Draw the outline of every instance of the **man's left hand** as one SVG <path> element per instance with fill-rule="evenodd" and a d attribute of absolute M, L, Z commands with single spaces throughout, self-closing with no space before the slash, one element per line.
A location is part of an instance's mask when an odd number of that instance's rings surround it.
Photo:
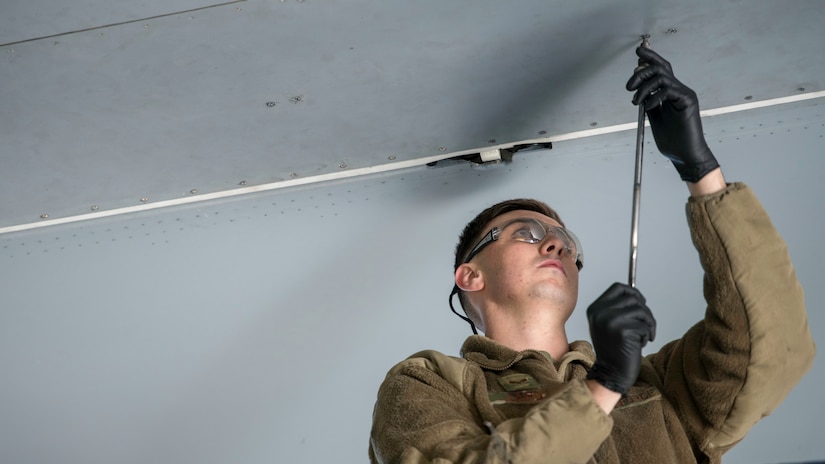
<path fill-rule="evenodd" d="M 636 50 L 641 65 L 634 73 L 626 85 L 627 90 L 636 91 L 632 100 L 635 105 L 644 104 L 658 149 L 673 162 L 683 181 L 696 182 L 719 166 L 704 137 L 699 110 L 698 99 L 695 92 L 680 82 L 674 75 L 670 63 L 648 48 L 640 47 Z"/>

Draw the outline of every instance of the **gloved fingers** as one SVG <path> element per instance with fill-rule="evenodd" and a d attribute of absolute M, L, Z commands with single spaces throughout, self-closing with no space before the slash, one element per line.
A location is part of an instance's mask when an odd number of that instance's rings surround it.
<path fill-rule="evenodd" d="M 596 326 L 604 328 L 613 327 L 612 331 L 636 321 L 642 321 L 648 326 L 656 324 L 652 312 L 646 305 L 646 300 L 639 290 L 625 284 L 615 283 L 593 303 L 588 307 L 587 316 L 591 327 Z"/>
<path fill-rule="evenodd" d="M 631 328 L 641 334 L 647 339 L 651 341 L 655 338 L 656 322 L 652 312 L 644 303 L 633 302 L 629 302 L 623 309 L 623 317 L 627 319 L 628 323 L 627 327 Z"/>
<path fill-rule="evenodd" d="M 649 341 L 652 341 L 649 323 L 649 321 L 641 320 L 636 319 L 626 328 L 626 333 L 630 336 L 634 336 L 639 338 L 640 342 L 640 347 L 644 347 Z M 653 323 L 655 327 L 655 322 L 653 322 Z"/>
<path fill-rule="evenodd" d="M 593 318 L 602 314 L 618 308 L 623 312 L 625 307 L 629 307 L 639 303 L 644 304 L 645 300 L 643 295 L 636 289 L 626 284 L 617 282 L 613 284 L 588 307 L 587 314 L 592 323 Z"/>
<path fill-rule="evenodd" d="M 620 298 L 624 296 L 632 296 L 638 299 L 643 303 L 645 302 L 645 298 L 639 290 L 627 284 L 619 282 L 615 282 L 596 300 L 612 300 Z"/>
<path fill-rule="evenodd" d="M 622 326 L 626 329 L 631 328 L 644 336 L 645 340 L 654 341 L 656 332 L 656 321 L 651 310 L 646 304 L 646 299 L 638 289 L 622 283 L 614 283 L 588 308 L 587 313 L 588 319 L 591 325 Z"/>
<path fill-rule="evenodd" d="M 668 99 L 667 91 L 657 91 L 644 100 L 644 107 L 646 112 L 657 110 L 662 107 Z"/>
<path fill-rule="evenodd" d="M 657 53 L 651 49 L 643 47 L 636 47 L 636 53 L 639 58 L 639 62 L 648 63 L 652 65 L 658 65 L 663 67 L 667 69 L 670 74 L 674 74 L 673 73 L 671 64 Z"/>
<path fill-rule="evenodd" d="M 637 105 L 644 102 L 646 107 L 649 106 L 653 107 L 658 106 L 667 99 L 677 100 L 684 97 L 684 85 L 662 67 L 658 66 L 649 66 L 636 72 L 634 75 L 638 80 L 629 81 L 628 85 L 634 87 L 628 90 L 636 90 L 632 99 L 632 104 Z"/>
<path fill-rule="evenodd" d="M 632 104 L 637 105 L 649 98 L 648 97 L 657 92 L 672 85 L 673 76 L 669 74 L 661 66 L 648 66 L 635 72 L 633 76 L 627 85 L 628 90 L 636 90 L 632 99 Z"/>
<path fill-rule="evenodd" d="M 691 107 L 698 108 L 698 101 L 695 94 L 688 88 L 682 84 L 677 80 L 673 79 L 669 84 L 653 95 L 659 98 L 659 103 L 651 102 L 646 102 L 645 107 L 647 112 L 658 107 L 662 107 L 665 103 L 669 104 L 673 109 L 680 112 Z"/>
<path fill-rule="evenodd" d="M 649 341 L 653 341 L 655 339 L 656 331 L 656 321 L 650 309 L 646 306 L 641 306 L 636 309 L 636 314 L 633 314 L 637 324 L 635 327 L 642 336 L 642 347 Z"/>
<path fill-rule="evenodd" d="M 638 66 L 626 84 L 626 89 L 629 91 L 635 90 L 645 80 L 649 79 L 653 73 L 654 68 L 658 74 L 665 74 L 674 76 L 670 63 L 652 50 L 640 47 L 635 50 L 639 57 Z"/>

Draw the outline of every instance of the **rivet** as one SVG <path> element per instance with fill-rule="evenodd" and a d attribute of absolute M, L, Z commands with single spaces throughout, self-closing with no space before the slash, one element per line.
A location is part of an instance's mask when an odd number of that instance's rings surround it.
<path fill-rule="evenodd" d="M 295 178 L 299 176 L 298 175 L 296 172 L 291 172 L 290 175 L 291 178 Z"/>
<path fill-rule="evenodd" d="M 277 105 L 277 102 L 272 101 L 268 101 L 267 103 L 266 101 L 266 106 L 271 108 Z"/>
<path fill-rule="evenodd" d="M 196 189 L 191 189 L 190 192 L 192 194 L 197 194 L 198 192 L 198 190 Z"/>
<path fill-rule="evenodd" d="M 396 156 L 395 155 L 391 155 L 387 158 L 390 160 L 395 160 L 396 158 Z"/>
<path fill-rule="evenodd" d="M 540 135 L 546 135 L 547 131 L 546 130 L 542 130 L 537 133 Z"/>
<path fill-rule="evenodd" d="M 674 34 L 678 32 L 679 31 L 675 28 L 668 28 L 665 32 L 668 34 Z"/>
<path fill-rule="evenodd" d="M 14 52 L 14 50 L 13 49 L 9 49 L 8 52 L 8 53 L 13 54 Z"/>
<path fill-rule="evenodd" d="M 145 203 L 149 201 L 150 200 L 146 197 L 143 197 L 139 200 L 144 203 Z"/>
<path fill-rule="evenodd" d="M 496 139 L 490 139 L 489 138 L 488 143 L 496 143 Z"/>
<path fill-rule="evenodd" d="M 235 11 L 239 12 L 243 10 L 241 9 L 243 8 L 237 7 L 236 6 Z"/>
<path fill-rule="evenodd" d="M 295 96 L 290 98 L 290 102 L 294 104 L 297 104 L 303 102 L 303 96 L 298 95 L 300 96 Z"/>
<path fill-rule="evenodd" d="M 58 41 L 53 41 L 53 45 L 55 45 L 55 46 L 61 43 Z"/>
<path fill-rule="evenodd" d="M 339 166 L 339 168 L 343 169 L 347 167 L 348 166 L 344 163 L 340 163 Z"/>
<path fill-rule="evenodd" d="M 804 92 L 806 90 L 805 87 L 798 87 L 796 90 L 799 92 Z"/>
<path fill-rule="evenodd" d="M 46 219 L 50 216 L 48 214 L 44 213 L 45 214 L 41 214 L 40 217 L 42 219 Z"/>
<path fill-rule="evenodd" d="M 97 205 L 92 205 L 91 208 L 92 211 L 97 211 L 99 210 L 99 206 Z"/>
<path fill-rule="evenodd" d="M 594 127 L 598 125 L 598 123 L 596 122 L 592 122 L 591 121 L 590 126 Z"/>
<path fill-rule="evenodd" d="M 750 95 L 746 96 L 745 95 L 744 100 L 751 100 L 754 98 Z"/>
<path fill-rule="evenodd" d="M 239 182 L 239 185 L 243 186 L 247 185 L 247 181 L 245 180 L 243 180 Z"/>
<path fill-rule="evenodd" d="M 150 27 L 150 25 L 148 24 L 144 24 L 144 28 L 147 29 L 151 28 Z"/>
<path fill-rule="evenodd" d="M 443 152 L 447 150 L 446 149 L 445 147 L 439 147 L 439 151 Z"/>

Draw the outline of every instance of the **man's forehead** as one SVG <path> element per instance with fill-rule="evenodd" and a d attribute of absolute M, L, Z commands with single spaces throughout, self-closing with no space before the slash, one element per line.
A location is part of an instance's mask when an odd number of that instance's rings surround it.
<path fill-rule="evenodd" d="M 515 219 L 522 218 L 530 218 L 539 220 L 540 222 L 557 226 L 562 226 L 559 222 L 544 214 L 530 210 L 513 210 L 498 216 L 491 221 L 491 226 L 495 226 L 500 227 Z"/>

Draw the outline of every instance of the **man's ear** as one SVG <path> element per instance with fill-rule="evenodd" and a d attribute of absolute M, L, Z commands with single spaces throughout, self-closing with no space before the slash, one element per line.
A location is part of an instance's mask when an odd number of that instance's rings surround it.
<path fill-rule="evenodd" d="M 460 289 L 466 292 L 481 291 L 484 287 L 484 280 L 481 272 L 469 263 L 461 264 L 456 270 L 455 275 L 455 283 Z"/>

